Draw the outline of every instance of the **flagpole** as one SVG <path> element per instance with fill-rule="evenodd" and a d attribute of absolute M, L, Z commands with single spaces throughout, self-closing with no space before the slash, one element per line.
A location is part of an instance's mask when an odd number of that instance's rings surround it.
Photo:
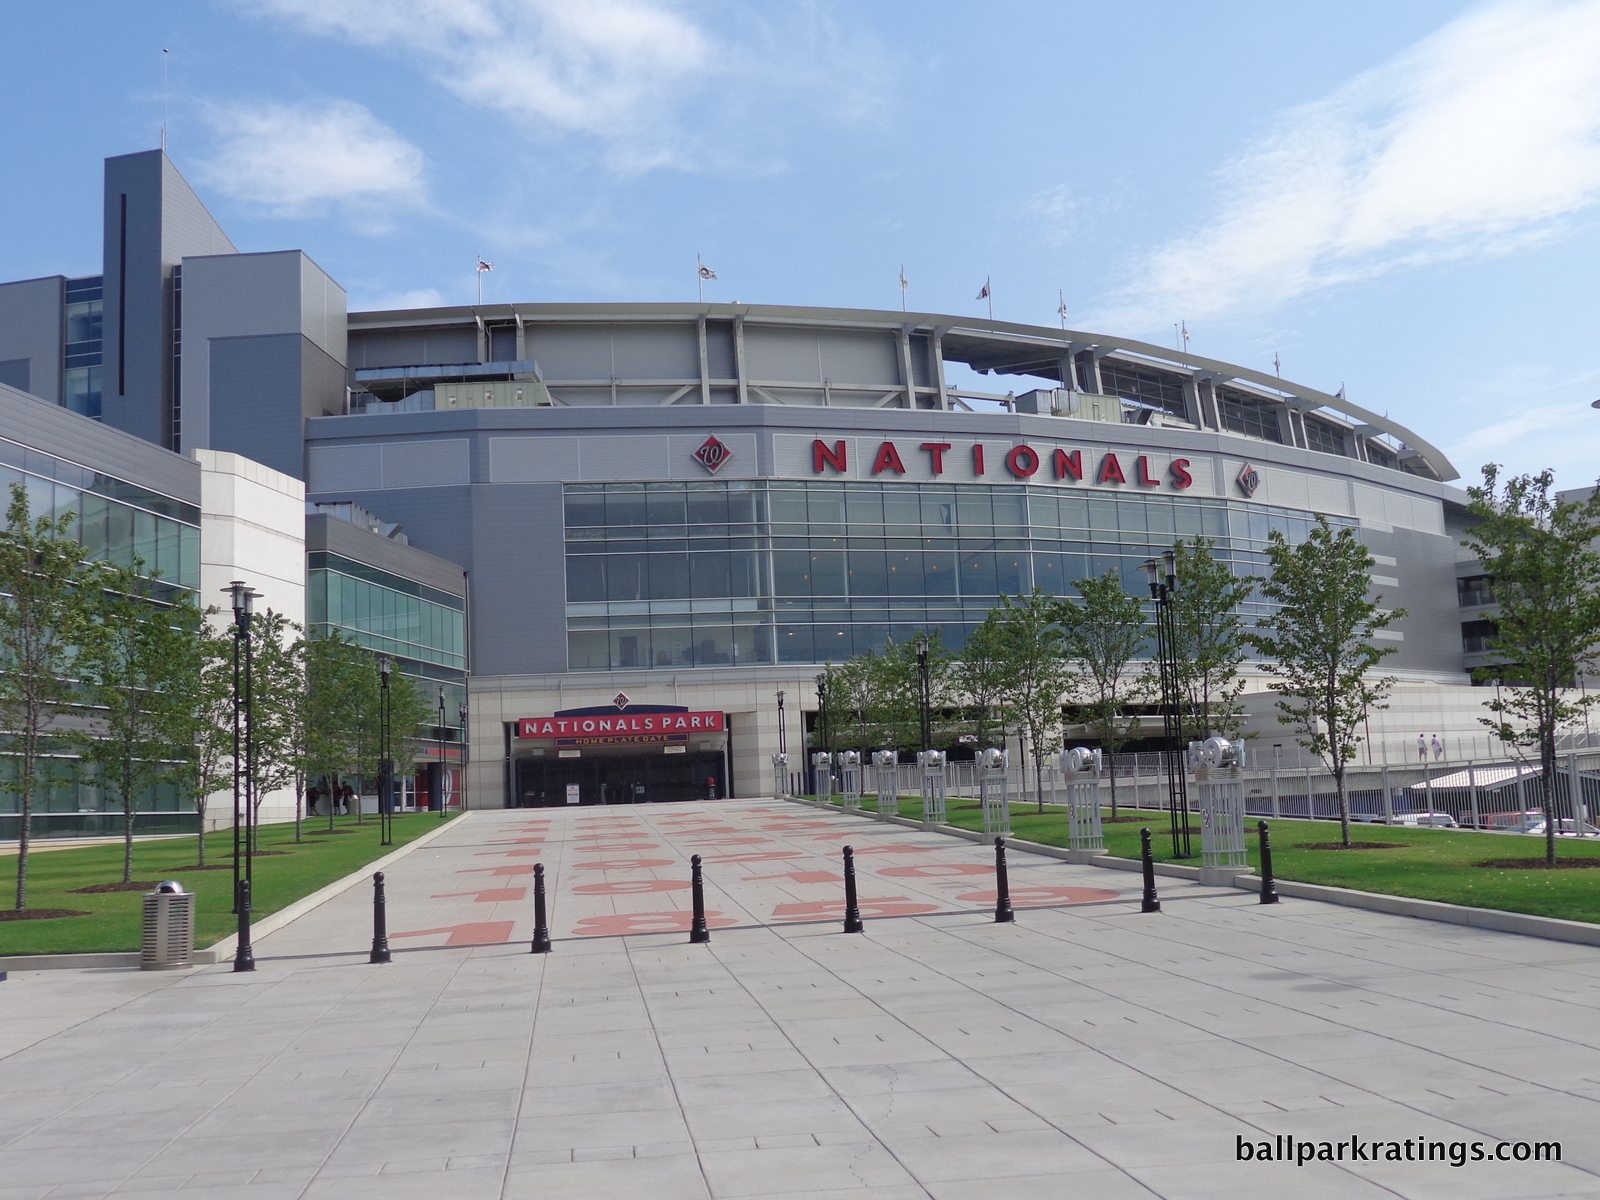
<path fill-rule="evenodd" d="M 907 312 L 907 292 L 908 282 L 904 274 L 904 265 L 901 263 L 899 274 L 899 283 L 902 296 L 902 311 Z"/>
<path fill-rule="evenodd" d="M 698 301 L 703 304 L 703 284 L 704 280 L 703 271 L 703 259 L 701 253 L 697 252 L 697 268 L 696 272 Z"/>
<path fill-rule="evenodd" d="M 993 308 L 992 285 L 991 277 L 986 276 L 986 280 L 985 289 L 987 293 L 988 313 L 989 319 L 993 321 Z"/>
<path fill-rule="evenodd" d="M 482 303 L 482 279 L 483 273 L 481 265 L 483 261 L 481 253 L 476 257 L 475 268 L 476 291 L 477 301 L 477 306 L 481 307 Z"/>

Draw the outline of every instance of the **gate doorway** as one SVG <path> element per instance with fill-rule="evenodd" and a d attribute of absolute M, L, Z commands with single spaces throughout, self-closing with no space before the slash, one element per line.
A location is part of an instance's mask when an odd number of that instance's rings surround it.
<path fill-rule="evenodd" d="M 580 759 L 520 758 L 515 761 L 516 802 L 519 807 L 566 806 L 573 795 L 579 805 L 676 802 L 726 797 L 724 760 L 720 751 L 667 755 L 659 753 L 640 755 L 606 755 Z"/>

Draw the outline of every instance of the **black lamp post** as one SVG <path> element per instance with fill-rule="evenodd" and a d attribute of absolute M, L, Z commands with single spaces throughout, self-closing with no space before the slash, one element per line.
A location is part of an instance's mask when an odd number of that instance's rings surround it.
<path fill-rule="evenodd" d="M 827 699 L 827 675 L 825 671 L 815 677 L 818 699 L 816 731 L 819 748 L 823 750 L 830 750 L 830 740 L 828 734 Z M 815 792 L 819 785 L 813 778 L 813 791 Z"/>
<path fill-rule="evenodd" d="M 446 720 L 446 710 L 443 686 L 438 688 L 437 721 L 438 760 L 435 787 L 437 795 L 433 798 L 435 807 L 443 818 L 446 808 L 446 783 L 448 779 L 445 748 Z"/>
<path fill-rule="evenodd" d="M 392 822 L 394 767 L 391 755 L 390 702 L 390 677 L 392 661 L 388 654 L 379 654 L 380 680 L 380 709 L 379 714 L 380 770 L 378 797 L 378 805 L 380 825 L 380 842 L 383 846 L 392 844 Z"/>
<path fill-rule="evenodd" d="M 1160 558 L 1147 560 L 1143 566 L 1155 604 L 1158 672 L 1165 741 L 1164 760 L 1169 792 L 1169 818 L 1174 859 L 1192 857 L 1185 769 L 1181 740 L 1182 730 L 1176 651 L 1176 633 L 1173 600 L 1176 589 L 1176 553 L 1168 549 Z"/>
<path fill-rule="evenodd" d="M 460 788 L 460 795 L 458 803 L 458 810 L 464 813 L 466 809 L 466 798 L 467 782 L 466 767 L 469 756 L 469 732 L 468 718 L 469 712 L 467 703 L 463 701 L 458 708 L 458 742 L 460 749 L 458 760 L 461 773 L 459 784 Z"/>
<path fill-rule="evenodd" d="M 918 635 L 915 642 L 919 687 L 919 708 L 921 747 L 923 751 L 931 750 L 931 685 L 929 667 L 929 653 L 930 645 L 928 636 L 925 632 Z"/>
<path fill-rule="evenodd" d="M 254 971 L 255 965 L 250 937 L 251 893 L 253 873 L 254 806 L 253 801 L 252 675 L 253 659 L 251 632 L 254 592 L 245 582 L 234 581 L 222 591 L 229 593 L 234 616 L 233 639 L 233 829 L 234 911 L 238 919 L 236 953 L 233 966 L 235 972 Z"/>
<path fill-rule="evenodd" d="M 785 692 L 779 689 L 776 693 L 779 731 L 779 751 L 782 755 L 787 753 L 786 734 Z"/>

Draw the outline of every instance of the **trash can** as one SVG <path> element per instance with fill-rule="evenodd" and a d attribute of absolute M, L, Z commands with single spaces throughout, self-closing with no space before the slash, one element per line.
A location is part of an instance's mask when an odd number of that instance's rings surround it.
<path fill-rule="evenodd" d="M 143 931 L 140 969 L 160 970 L 186 968 L 192 965 L 194 930 L 195 895 L 185 891 L 178 881 L 163 881 L 154 891 L 143 895 Z"/>

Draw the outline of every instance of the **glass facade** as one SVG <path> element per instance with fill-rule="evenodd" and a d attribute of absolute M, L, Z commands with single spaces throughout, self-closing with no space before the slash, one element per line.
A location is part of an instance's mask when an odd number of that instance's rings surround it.
<path fill-rule="evenodd" d="M 102 276 L 68 280 L 65 285 L 64 314 L 63 406 L 81 415 L 97 419 L 101 417 L 102 311 Z"/>
<path fill-rule="evenodd" d="M 1018 485 L 985 486 L 876 482 L 709 482 L 574 484 L 565 488 L 569 670 L 668 668 L 837 661 L 938 625 L 948 646 L 957 647 L 1003 595 L 1025 593 L 1036 585 L 1059 595 L 1074 594 L 1073 581 L 1117 569 L 1130 593 L 1146 593 L 1139 565 L 1180 538 L 1209 536 L 1241 575 L 1265 573 L 1265 542 L 1273 529 L 1298 543 L 1314 523 L 1309 513 L 1202 497 L 1134 495 Z"/>
<path fill-rule="evenodd" d="M 466 655 L 465 604 L 460 598 L 323 550 L 308 554 L 307 593 L 307 623 L 314 632 L 340 631 L 346 638 L 373 651 L 394 656 L 399 670 L 417 682 L 430 702 L 436 703 L 440 687 L 444 691 L 447 728 L 458 727 L 460 705 L 465 702 Z"/>
<path fill-rule="evenodd" d="M 200 584 L 200 515 L 197 507 L 0 438 L 0 495 L 8 499 L 12 483 L 21 483 L 28 489 L 33 516 L 73 514 L 71 530 L 91 558 L 131 567 L 138 558 L 165 588 L 195 590 Z M 50 755 L 42 763 L 44 782 L 35 798 L 33 832 L 36 837 L 99 836 L 121 832 L 121 808 L 106 799 L 92 777 L 70 755 Z M 196 821 L 193 802 L 169 783 L 153 788 L 134 805 L 139 833 L 173 833 L 193 830 Z M 0 840 L 18 837 L 20 801 L 9 785 L 16 760 L 0 754 Z"/>

